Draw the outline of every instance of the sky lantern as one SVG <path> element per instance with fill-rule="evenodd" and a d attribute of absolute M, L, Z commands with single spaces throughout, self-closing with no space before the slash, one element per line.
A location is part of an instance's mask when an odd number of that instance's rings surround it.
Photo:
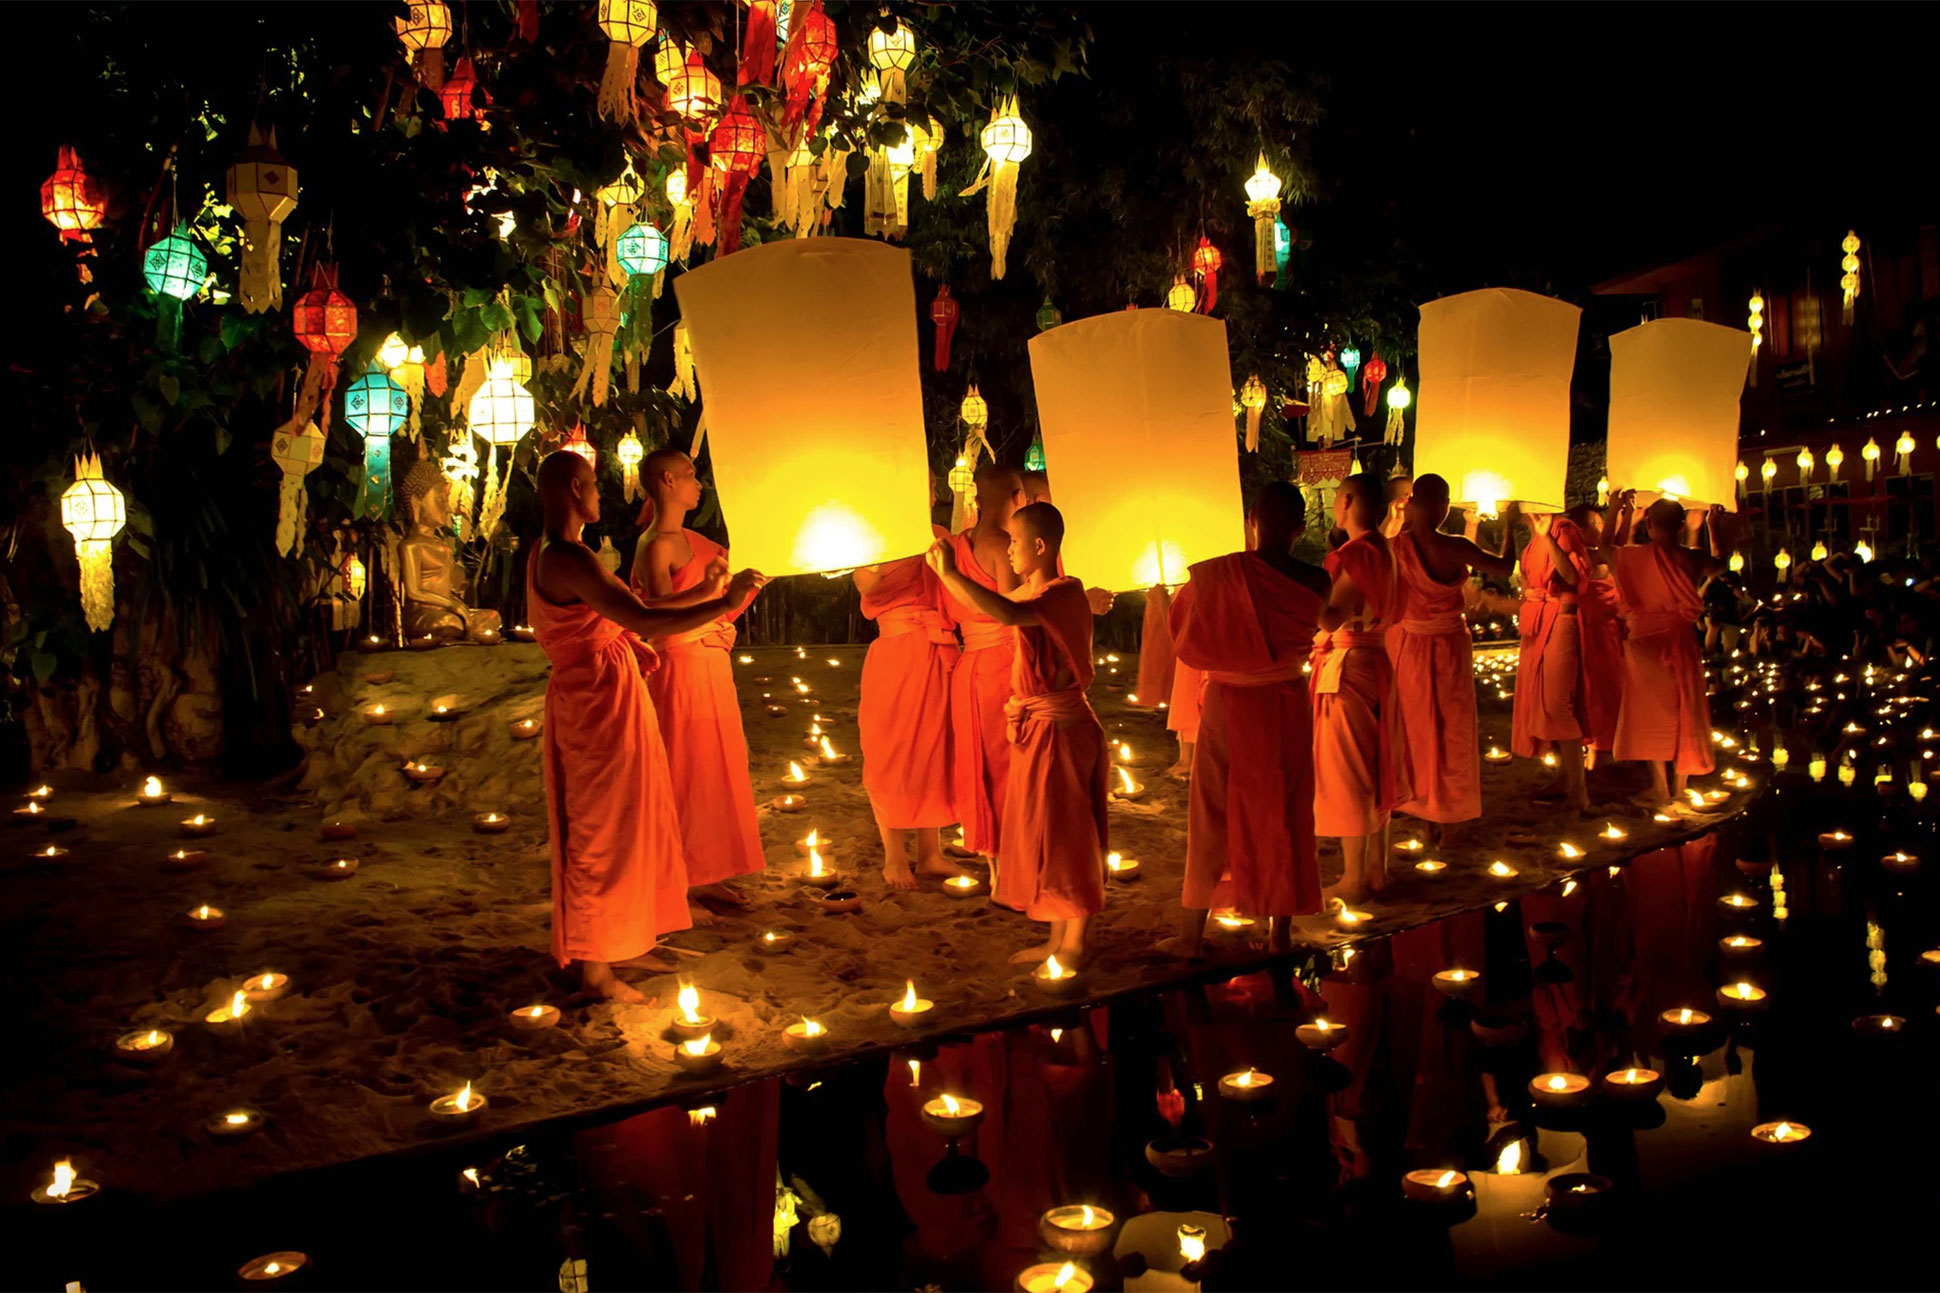
<path fill-rule="evenodd" d="M 340 356 L 357 335 L 357 311 L 353 302 L 337 288 L 337 267 L 319 262 L 313 270 L 310 290 L 295 300 L 291 312 L 292 331 L 309 356 L 298 400 L 298 418 L 305 421 L 320 407 L 323 431 L 329 430 L 330 396 L 336 385 Z"/>
<path fill-rule="evenodd" d="M 1742 330 L 1688 318 L 1659 318 L 1609 337 L 1611 362 L 1607 473 L 1618 486 L 1677 500 L 1689 506 L 1719 505 L 1737 511 L 1736 462 L 1748 335 Z M 1800 457 L 1801 479 L 1810 476 L 1810 455 Z"/>
<path fill-rule="evenodd" d="M 868 59 L 879 75 L 883 101 L 891 103 L 905 103 L 907 92 L 907 73 L 915 60 L 917 49 L 916 38 L 910 28 L 898 18 L 894 30 L 885 32 L 878 26 L 871 29 L 868 39 Z"/>
<path fill-rule="evenodd" d="M 827 238 L 772 241 L 680 275 L 673 283 L 708 403 L 707 431 L 716 487 L 733 538 L 737 560 L 772 576 L 840 571 L 922 553 L 932 541 L 929 519 L 931 481 L 918 376 L 916 306 L 909 252 L 867 239 Z M 816 318 L 819 342 L 812 348 L 774 345 L 774 319 Z"/>
<path fill-rule="evenodd" d="M 1247 213 L 1254 223 L 1257 279 L 1264 284 L 1274 278 L 1278 267 L 1275 245 L 1275 228 L 1281 203 L 1282 182 L 1269 168 L 1262 149 L 1252 176 L 1246 181 Z"/>
<path fill-rule="evenodd" d="M 301 425 L 293 421 L 277 429 L 271 440 L 271 456 L 282 472 L 276 533 L 276 550 L 282 555 L 300 554 L 302 549 L 302 525 L 307 509 L 307 494 L 304 488 L 304 478 L 320 464 L 324 456 L 325 437 L 314 421 L 305 420 Z"/>
<path fill-rule="evenodd" d="M 599 114 L 605 119 L 625 123 L 635 117 L 634 88 L 638 74 L 639 50 L 654 36 L 658 26 L 657 6 L 650 0 L 598 0 L 595 12 L 596 21 L 609 40 L 606 62 L 596 101 Z"/>
<path fill-rule="evenodd" d="M 410 54 L 413 68 L 424 87 L 436 91 L 444 83 L 444 49 L 450 38 L 452 29 L 449 7 L 438 0 L 414 0 L 408 6 L 407 14 L 393 19 L 394 26 L 401 43 Z"/>
<path fill-rule="evenodd" d="M 1192 260 L 1194 275 L 1199 279 L 1201 287 L 1201 312 L 1208 313 L 1217 303 L 1218 273 L 1223 264 L 1223 255 L 1203 234 L 1195 249 Z"/>
<path fill-rule="evenodd" d="M 298 204 L 298 173 L 277 151 L 274 128 L 266 132 L 252 123 L 247 146 L 227 171 L 227 199 L 244 221 L 244 243 L 240 261 L 239 298 L 246 313 L 258 313 L 283 306 L 280 272 L 281 225 Z"/>
<path fill-rule="evenodd" d="M 939 372 L 946 371 L 950 365 L 952 340 L 960 315 L 960 307 L 953 297 L 948 284 L 940 284 L 930 307 L 930 316 L 935 328 L 935 338 L 933 358 L 933 370 Z"/>
<path fill-rule="evenodd" d="M 1862 244 L 1855 232 L 1850 230 L 1840 244 L 1843 254 L 1841 262 L 1842 314 L 1843 322 L 1850 327 L 1854 319 L 1855 304 L 1861 290 L 1859 250 Z"/>
<path fill-rule="evenodd" d="M 1580 309 L 1564 302 L 1516 289 L 1488 288 L 1443 298 L 1421 306 L 1414 467 L 1417 476 L 1434 472 L 1449 480 L 1455 506 L 1474 507 L 1487 516 L 1509 499 L 1555 511 L 1563 505 L 1569 431 L 1569 386 L 1573 369 Z"/>
<path fill-rule="evenodd" d="M 1121 592 L 1184 584 L 1188 565 L 1244 547 L 1243 514 L 1234 436 L 1230 366 L 1225 323 L 1197 314 L 1151 309 L 1119 311 L 1074 321 L 1031 338 L 1028 348 L 1046 459 L 1064 464 L 1113 463 L 1110 473 L 1066 467 L 1051 482 L 1066 523 L 1065 568 L 1088 585 Z"/>
<path fill-rule="evenodd" d="M 764 154 L 764 131 L 742 98 L 736 95 L 709 136 L 710 165 L 723 175 L 718 254 L 727 255 L 739 249 L 743 198 L 750 179 L 760 165 Z"/>
<path fill-rule="evenodd" d="M 91 452 L 75 459 L 75 478 L 60 499 L 61 522 L 74 539 L 80 571 L 80 592 L 86 622 L 93 631 L 105 631 L 111 626 L 114 609 L 112 541 L 126 524 L 126 504 L 121 491 L 104 479 L 98 454 Z"/>
<path fill-rule="evenodd" d="M 1007 253 L 1015 222 L 1017 182 L 1021 163 L 1030 156 L 1033 144 L 1032 131 L 1019 115 L 1016 97 L 1013 95 L 997 104 L 990 122 L 980 134 L 980 143 L 986 155 L 986 164 L 974 182 L 960 194 L 967 198 L 987 188 L 987 227 L 992 258 L 991 278 L 1002 279 L 1005 273 Z"/>

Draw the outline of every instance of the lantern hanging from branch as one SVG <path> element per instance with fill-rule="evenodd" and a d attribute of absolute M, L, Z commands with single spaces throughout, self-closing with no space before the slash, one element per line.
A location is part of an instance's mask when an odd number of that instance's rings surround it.
<path fill-rule="evenodd" d="M 1200 285 L 1200 312 L 1208 313 L 1216 306 L 1218 291 L 1218 273 L 1223 264 L 1223 254 L 1202 235 L 1194 252 L 1192 260 L 1194 274 Z"/>
<path fill-rule="evenodd" d="M 1749 467 L 1740 459 L 1733 470 L 1737 488 L 1737 496 L 1742 500 L 1746 494 L 1746 484 L 1749 474 Z"/>
<path fill-rule="evenodd" d="M 250 126 L 248 145 L 227 171 L 227 198 L 244 222 L 244 238 L 239 277 L 239 298 L 247 314 L 282 308 L 282 288 L 280 272 L 281 225 L 298 203 L 298 173 L 276 150 L 275 131 Z"/>
<path fill-rule="evenodd" d="M 1185 275 L 1181 273 L 1175 277 L 1173 285 L 1167 292 L 1165 303 L 1168 309 L 1184 312 L 1193 312 L 1197 303 L 1197 294 Z"/>
<path fill-rule="evenodd" d="M 623 123 L 633 120 L 635 115 L 634 90 L 638 75 L 639 50 L 654 36 L 658 25 L 657 6 L 650 0 L 598 0 L 595 12 L 596 20 L 609 41 L 606 63 L 596 99 L 598 113 L 605 119 Z"/>
<path fill-rule="evenodd" d="M 1239 401 L 1245 412 L 1245 447 L 1248 452 L 1258 452 L 1262 418 L 1267 402 L 1267 390 L 1259 376 L 1255 374 L 1248 377 L 1239 394 Z"/>
<path fill-rule="evenodd" d="M 181 303 L 195 296 L 209 278 L 207 257 L 185 229 L 179 228 L 149 247 L 143 256 L 143 275 L 148 287 L 161 298 L 157 304 L 157 342 L 161 348 L 172 350 L 179 335 Z"/>
<path fill-rule="evenodd" d="M 698 400 L 700 396 L 696 366 L 689 333 L 686 324 L 683 320 L 676 323 L 674 329 L 674 379 L 668 388 L 670 392 L 692 403 Z"/>
<path fill-rule="evenodd" d="M 1783 547 L 1773 556 L 1773 565 L 1782 577 L 1792 564 L 1792 558 L 1787 548 Z"/>
<path fill-rule="evenodd" d="M 558 448 L 562 451 L 572 453 L 586 461 L 589 466 L 597 470 L 598 460 L 598 452 L 587 437 L 583 424 L 576 423 L 567 434 Z"/>
<path fill-rule="evenodd" d="M 331 402 L 329 398 L 336 385 L 340 356 L 357 335 L 357 312 L 354 303 L 337 288 L 336 266 L 319 262 L 313 271 L 311 288 L 292 304 L 292 326 L 295 337 L 310 355 L 298 397 L 296 421 L 307 421 L 321 410 L 323 432 L 328 432 Z"/>
<path fill-rule="evenodd" d="M 362 601 L 368 586 L 368 573 L 366 567 L 357 553 L 353 550 L 347 554 L 341 566 L 340 576 L 352 601 Z"/>
<path fill-rule="evenodd" d="M 451 20 L 448 6 L 438 0 L 412 0 L 406 15 L 394 18 L 394 26 L 401 43 L 411 56 L 412 65 L 421 84 L 427 89 L 438 90 L 444 82 L 444 49 L 451 36 Z"/>
<path fill-rule="evenodd" d="M 747 23 L 744 33 L 738 72 L 738 83 L 743 86 L 750 84 L 772 85 L 779 43 L 777 32 L 777 5 L 774 0 L 750 0 L 747 6 Z"/>
<path fill-rule="evenodd" d="M 615 452 L 622 467 L 624 500 L 629 503 L 635 501 L 642 493 L 638 470 L 644 460 L 645 450 L 636 433 L 630 428 L 617 444 Z"/>
<path fill-rule="evenodd" d="M 1345 439 L 1358 425 L 1347 395 L 1350 388 L 1348 374 L 1333 365 L 1332 356 L 1325 358 L 1317 398 L 1310 388 L 1310 429 L 1324 447 L 1339 439 Z"/>
<path fill-rule="evenodd" d="M 1715 504 L 1736 511 L 1735 472 L 1747 336 L 1742 330 L 1688 318 L 1659 318 L 1609 337 L 1611 359 L 1607 473 L 1619 485 L 1698 506 Z M 1809 480 L 1814 461 L 1809 451 L 1798 456 L 1801 484 Z"/>
<path fill-rule="evenodd" d="M 933 356 L 933 370 L 939 372 L 946 371 L 950 366 L 953 335 L 960 316 L 960 309 L 947 283 L 939 285 L 930 308 L 930 316 L 935 328 Z"/>
<path fill-rule="evenodd" d="M 1037 327 L 1040 332 L 1062 325 L 1063 315 L 1047 293 L 1035 317 Z"/>
<path fill-rule="evenodd" d="M 1763 337 L 1765 301 L 1761 293 L 1754 291 L 1748 303 L 1747 327 L 1751 335 L 1749 384 L 1754 388 L 1757 384 L 1759 354 L 1762 347 Z"/>
<path fill-rule="evenodd" d="M 475 101 L 475 95 L 481 91 L 472 59 L 469 55 L 461 55 L 454 67 L 452 74 L 438 92 L 446 122 L 481 119 L 483 114 Z"/>
<path fill-rule="evenodd" d="M 1765 489 L 1769 490 L 1777 473 L 1776 461 L 1768 455 L 1763 461 L 1760 468 L 1761 480 Z"/>
<path fill-rule="evenodd" d="M 423 347 L 407 344 L 400 334 L 393 332 L 384 342 L 374 356 L 375 363 L 387 372 L 392 381 L 406 392 L 409 410 L 406 429 L 415 441 L 420 434 L 421 414 L 426 378 Z"/>
<path fill-rule="evenodd" d="M 907 73 L 915 60 L 917 49 L 914 33 L 898 18 L 892 31 L 885 31 L 879 26 L 872 28 L 868 38 L 868 55 L 871 66 L 879 73 L 883 102 L 903 104 L 907 96 Z"/>
<path fill-rule="evenodd" d="M 986 433 L 989 421 L 989 412 L 987 402 L 981 395 L 976 382 L 971 382 L 959 408 L 960 417 L 969 433 L 969 440 L 973 445 L 980 443 L 985 452 L 989 452 L 994 461 L 994 452 L 989 450 Z"/>
<path fill-rule="evenodd" d="M 1850 230 L 1840 244 L 1843 254 L 1841 262 L 1842 314 L 1843 322 L 1850 327 L 1854 319 L 1855 304 L 1861 290 L 1859 251 L 1862 243 L 1854 231 Z"/>
<path fill-rule="evenodd" d="M 926 127 L 919 130 L 913 126 L 918 151 L 917 168 L 920 173 L 922 192 L 926 201 L 932 201 L 936 198 L 938 158 L 945 136 L 943 126 L 935 117 L 930 117 Z"/>
<path fill-rule="evenodd" d="M 1286 290 L 1289 286 L 1289 277 L 1295 230 L 1280 219 L 1276 218 L 1274 228 L 1274 241 L 1276 273 L 1272 287 L 1277 290 Z"/>
<path fill-rule="evenodd" d="M 1387 416 L 1384 434 L 1384 443 L 1400 447 L 1405 437 L 1405 412 L 1412 402 L 1412 394 L 1405 381 L 1405 375 L 1398 374 L 1394 383 L 1386 395 Z"/>
<path fill-rule="evenodd" d="M 1262 149 L 1252 176 L 1246 181 L 1247 213 L 1254 223 L 1257 279 L 1263 283 L 1272 279 L 1277 271 L 1278 261 L 1275 246 L 1275 232 L 1283 182 L 1269 169 Z"/>
<path fill-rule="evenodd" d="M 1032 131 L 1018 114 L 1017 96 L 1013 95 L 997 104 L 991 122 L 981 131 L 980 142 L 986 156 L 986 163 L 974 182 L 962 192 L 961 197 L 969 197 L 987 188 L 987 227 L 992 258 L 991 278 L 1002 279 L 1005 273 L 1007 252 L 1016 219 L 1016 196 L 1020 166 L 1032 152 Z"/>
<path fill-rule="evenodd" d="M 665 79 L 667 108 L 689 122 L 702 127 L 721 110 L 723 90 L 719 78 L 704 66 L 700 53 L 695 51 L 688 53 L 684 64 Z"/>
<path fill-rule="evenodd" d="M 1824 562 L 1830 554 L 1823 540 L 1815 540 L 1809 555 L 1811 560 L 1815 562 Z"/>
<path fill-rule="evenodd" d="M 806 120 L 807 132 L 813 134 L 818 124 L 831 71 L 838 52 L 835 24 L 823 11 L 821 0 L 815 0 L 805 12 L 791 18 L 791 30 L 782 64 L 782 76 L 786 94 L 782 124 L 790 128 Z"/>
<path fill-rule="evenodd" d="M 665 91 L 670 86 L 674 76 L 687 64 L 689 53 L 670 33 L 663 30 L 654 57 L 654 78 Z"/>
<path fill-rule="evenodd" d="M 736 95 L 709 136 L 710 165 L 721 174 L 721 193 L 718 250 L 721 255 L 731 254 L 739 248 L 743 198 L 750 179 L 762 161 L 764 132 L 743 99 Z"/>
<path fill-rule="evenodd" d="M 1896 462 L 1899 474 L 1908 475 L 1911 471 L 1911 458 L 1916 446 L 1914 439 L 1909 431 L 1903 431 L 1898 438 L 1895 445 Z"/>
<path fill-rule="evenodd" d="M 1034 438 L 1025 455 L 1025 470 L 1035 472 L 1046 472 L 1046 459 L 1041 436 Z"/>
<path fill-rule="evenodd" d="M 1828 469 L 1830 483 L 1838 483 L 1839 473 L 1845 459 L 1842 448 L 1835 442 L 1829 448 L 1824 459 Z"/>
<path fill-rule="evenodd" d="M 1338 360 L 1338 366 L 1347 376 L 1350 386 L 1354 383 L 1362 362 L 1362 356 L 1357 347 L 1350 344 L 1340 350 Z"/>
<path fill-rule="evenodd" d="M 1371 418 L 1375 415 L 1381 386 L 1387 376 L 1387 365 L 1376 352 L 1370 358 L 1361 372 L 1360 383 L 1363 395 L 1362 413 L 1365 418 Z"/>
<path fill-rule="evenodd" d="M 669 253 L 671 259 L 685 262 L 690 254 L 694 236 L 694 203 L 689 199 L 687 172 L 676 165 L 668 174 L 665 189 L 672 211 L 672 220 Z"/>
<path fill-rule="evenodd" d="M 304 478 L 320 464 L 324 456 L 325 438 L 315 422 L 306 419 L 300 424 L 294 421 L 277 429 L 272 438 L 271 456 L 282 471 L 276 532 L 276 552 L 285 556 L 301 553 L 304 521 L 307 508 L 307 491 L 304 485 Z"/>
<path fill-rule="evenodd" d="M 582 298 L 582 313 L 586 334 L 586 348 L 580 373 L 573 389 L 574 398 L 585 397 L 590 386 L 592 402 L 595 407 L 603 407 L 608 393 L 616 332 L 619 328 L 619 298 L 610 286 L 603 284 Z"/>
<path fill-rule="evenodd" d="M 1862 449 L 1862 458 L 1865 463 L 1865 479 L 1870 482 L 1874 479 L 1876 468 L 1881 456 L 1881 450 L 1876 440 L 1870 438 Z"/>
<path fill-rule="evenodd" d="M 1794 461 L 1799 469 L 1799 484 L 1804 485 L 1809 484 L 1812 470 L 1816 463 L 1816 459 L 1809 448 L 1802 448 Z"/>
<path fill-rule="evenodd" d="M 86 260 L 93 255 L 91 232 L 100 227 L 105 217 L 107 198 L 100 185 L 86 173 L 75 151 L 66 144 L 58 148 L 56 170 L 41 186 L 41 208 L 44 216 L 56 227 L 62 240 L 81 244 L 76 271 L 82 283 L 92 282 L 92 276 Z"/>
<path fill-rule="evenodd" d="M 105 631 L 111 626 L 114 610 L 112 541 L 126 523 L 125 499 L 120 490 L 104 479 L 98 454 L 91 452 L 75 459 L 75 478 L 60 499 L 61 522 L 74 539 L 80 571 L 80 594 L 86 622 L 93 631 Z"/>
<path fill-rule="evenodd" d="M 469 405 L 468 421 L 472 431 L 489 444 L 485 470 L 485 491 L 480 513 L 479 532 L 488 539 L 494 534 L 504 507 L 504 482 L 498 470 L 498 451 L 502 447 L 512 450 L 535 423 L 535 404 L 532 396 L 513 376 L 510 365 L 502 359 L 493 361 L 489 376 Z M 611 289 L 601 286 L 593 295 L 613 299 Z M 607 361 L 610 366 L 611 331 L 607 335 Z M 592 323 L 589 297 L 588 321 L 589 348 Z"/>
<path fill-rule="evenodd" d="M 660 275 L 668 263 L 669 244 L 666 236 L 652 222 L 640 221 L 629 226 L 616 241 L 616 257 L 619 265 L 632 278 Z"/>
<path fill-rule="evenodd" d="M 388 519 L 393 509 L 391 482 L 391 437 L 409 420 L 411 405 L 405 390 L 384 371 L 372 369 L 347 386 L 344 401 L 344 421 L 364 438 L 364 474 L 355 510 L 357 515 L 368 519 Z"/>
<path fill-rule="evenodd" d="M 614 259 L 614 244 L 619 235 L 633 222 L 636 204 L 645 196 L 645 185 L 629 158 L 618 177 L 595 191 L 595 214 L 594 239 L 603 260 L 615 280 L 624 280 Z"/>

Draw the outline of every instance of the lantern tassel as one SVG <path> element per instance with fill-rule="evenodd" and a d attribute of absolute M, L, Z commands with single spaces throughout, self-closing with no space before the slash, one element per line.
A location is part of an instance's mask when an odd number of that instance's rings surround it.
<path fill-rule="evenodd" d="M 1258 202 L 1249 202 L 1247 209 L 1254 222 L 1257 279 L 1263 284 L 1272 280 L 1278 270 L 1275 231 L 1275 225 L 1280 203 L 1277 198 Z"/>
<path fill-rule="evenodd" d="M 737 80 L 742 87 L 751 84 L 773 85 L 778 43 L 776 24 L 776 5 L 774 0 L 753 0 L 749 5 Z"/>
<path fill-rule="evenodd" d="M 484 470 L 485 488 L 478 523 L 478 533 L 488 541 L 494 536 L 503 512 L 504 502 L 503 482 L 499 478 L 497 459 L 497 446 L 490 443 Z"/>
<path fill-rule="evenodd" d="M 1259 448 L 1263 408 L 1249 406 L 1245 409 L 1246 419 L 1246 452 L 1257 453 Z"/>
<path fill-rule="evenodd" d="M 379 434 L 366 437 L 363 475 L 355 514 L 364 519 L 388 520 L 392 514 L 393 504 L 391 484 L 391 444 L 389 435 Z"/>
<path fill-rule="evenodd" d="M 962 191 L 961 196 L 968 197 L 986 189 L 987 225 L 992 260 L 991 274 L 992 280 L 1000 280 L 1005 276 L 1007 252 L 1015 224 L 1017 186 L 1020 167 L 1016 162 L 995 163 L 987 158 L 983 169 L 972 185 Z"/>
<path fill-rule="evenodd" d="M 714 246 L 717 237 L 716 202 L 719 187 L 715 180 L 712 168 L 707 168 L 696 190 L 691 188 L 689 193 L 698 191 L 692 202 L 695 214 L 691 241 L 702 246 Z"/>
<path fill-rule="evenodd" d="M 172 297 L 162 296 L 157 302 L 156 346 L 160 350 L 172 352 L 178 348 L 181 317 L 181 303 Z"/>
<path fill-rule="evenodd" d="M 721 194 L 722 205 L 716 254 L 725 256 L 739 249 L 741 237 L 743 201 L 749 177 L 746 173 L 737 169 L 727 175 Z"/>
<path fill-rule="evenodd" d="M 602 118 L 624 125 L 635 118 L 635 85 L 638 79 L 639 47 L 623 41 L 611 41 L 609 45 L 606 62 L 597 97 L 597 110 Z"/>
<path fill-rule="evenodd" d="M 244 226 L 244 247 L 239 269 L 239 299 L 246 313 L 255 313 L 280 309 L 282 305 L 281 283 L 278 268 L 281 238 L 281 223 L 249 221 Z"/>
<path fill-rule="evenodd" d="M 76 540 L 76 554 L 80 569 L 80 594 L 86 622 L 93 631 L 105 631 L 112 625 L 114 601 L 111 542 L 106 540 Z"/>
<path fill-rule="evenodd" d="M 697 376 L 688 330 L 683 320 L 674 326 L 674 379 L 668 391 L 691 402 L 699 399 Z"/>
<path fill-rule="evenodd" d="M 276 550 L 280 555 L 289 556 L 295 544 L 297 525 L 302 506 L 302 475 L 285 469 L 280 485 L 278 517 L 276 532 Z"/>

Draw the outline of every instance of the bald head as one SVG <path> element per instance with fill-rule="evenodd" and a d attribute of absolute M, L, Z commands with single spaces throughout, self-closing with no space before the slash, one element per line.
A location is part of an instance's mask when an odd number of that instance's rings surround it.
<path fill-rule="evenodd" d="M 1413 480 L 1407 506 L 1410 524 L 1431 531 L 1438 530 L 1446 518 L 1450 507 L 1450 491 L 1447 481 L 1439 475 L 1430 473 Z"/>
<path fill-rule="evenodd" d="M 1306 508 L 1305 499 L 1298 487 L 1286 481 L 1272 481 L 1262 487 L 1256 496 L 1250 514 L 1253 522 L 1257 550 L 1286 553 L 1303 533 L 1306 525 Z"/>
<path fill-rule="evenodd" d="M 537 473 L 537 488 L 541 501 L 548 531 L 575 524 L 589 524 L 599 520 L 599 499 L 593 467 L 579 454 L 564 449 L 549 454 L 541 463 Z"/>
<path fill-rule="evenodd" d="M 1029 470 L 1021 473 L 1022 490 L 1028 503 L 1049 503 L 1052 498 L 1047 473 L 1037 470 Z"/>
<path fill-rule="evenodd" d="M 1649 507 L 1645 514 L 1646 527 L 1652 538 L 1666 534 L 1675 537 L 1681 530 L 1685 521 L 1685 510 L 1680 503 L 1668 498 L 1660 498 Z"/>
<path fill-rule="evenodd" d="M 1337 518 L 1344 527 L 1351 525 L 1363 529 L 1371 529 L 1379 523 L 1384 513 L 1383 489 L 1381 483 L 1368 473 L 1358 473 L 1343 479 L 1337 494 Z"/>

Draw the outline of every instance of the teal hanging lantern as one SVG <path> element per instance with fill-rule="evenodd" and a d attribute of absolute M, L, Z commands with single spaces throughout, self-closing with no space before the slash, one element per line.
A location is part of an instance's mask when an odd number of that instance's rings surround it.
<path fill-rule="evenodd" d="M 370 436 L 365 439 L 364 468 L 355 513 L 360 519 L 389 520 L 393 510 L 391 437 L 387 434 Z"/>
<path fill-rule="evenodd" d="M 1284 290 L 1289 286 L 1290 266 L 1293 238 L 1293 231 L 1284 221 L 1276 218 L 1273 231 L 1276 268 L 1276 274 L 1273 284 L 1274 288 Z"/>
<path fill-rule="evenodd" d="M 1047 331 L 1062 324 L 1064 317 L 1047 294 L 1035 317 L 1036 325 L 1040 331 Z"/>
<path fill-rule="evenodd" d="M 208 278 L 208 258 L 184 229 L 178 229 L 149 246 L 143 257 L 143 274 L 148 287 L 157 294 L 157 344 L 160 349 L 174 350 L 179 335 L 181 302 L 196 296 Z"/>
<path fill-rule="evenodd" d="M 664 270 L 669 258 L 669 245 L 665 234 L 650 222 L 642 221 L 630 225 L 618 238 L 616 244 L 616 258 L 620 266 L 631 276 L 650 276 Z"/>
<path fill-rule="evenodd" d="M 388 444 L 389 437 L 408 421 L 410 410 L 409 396 L 403 388 L 385 372 L 373 368 L 348 386 L 344 398 L 344 416 L 347 423 L 368 440 L 383 440 Z"/>
<path fill-rule="evenodd" d="M 1034 472 L 1042 472 L 1046 470 L 1046 461 L 1041 438 L 1035 438 L 1025 454 L 1025 464 L 1026 470 Z"/>
<path fill-rule="evenodd" d="M 1361 366 L 1362 360 L 1361 353 L 1356 346 L 1348 345 L 1341 350 L 1339 356 L 1339 366 L 1347 375 L 1350 387 L 1354 384 L 1358 370 Z"/>

